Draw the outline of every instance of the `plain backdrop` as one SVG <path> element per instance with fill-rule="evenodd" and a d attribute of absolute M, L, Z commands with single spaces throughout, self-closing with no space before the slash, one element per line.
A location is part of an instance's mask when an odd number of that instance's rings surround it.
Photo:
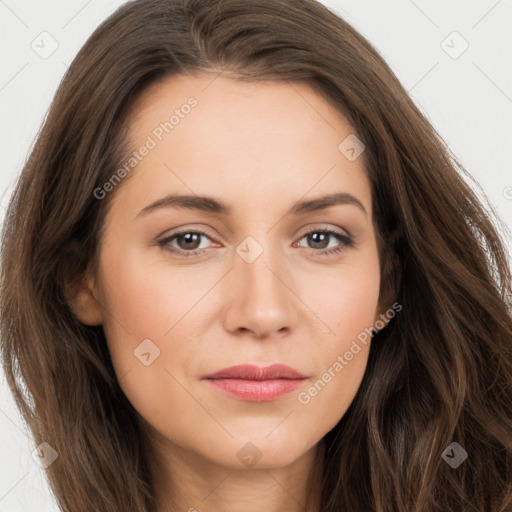
<path fill-rule="evenodd" d="M 512 226 L 512 69 L 512 2 L 508 0 L 413 0 L 350 0 L 327 0 L 322 2 L 335 10 L 372 42 L 389 64 L 409 93 L 450 147 L 453 152 L 480 185 L 476 190 L 481 197 L 485 194 L 495 212 L 508 226 Z M 2 157 L 0 168 L 0 222 L 2 222 L 13 184 L 23 165 L 63 74 L 92 31 L 124 1 L 115 0 L 0 0 L 0 153 Z M 45 479 L 44 471 L 32 457 L 34 446 L 14 406 L 2 372 L 0 373 L 0 512 L 38 511 L 47 512 L 58 510 Z M 512 245 L 507 238 L 509 252 Z"/>

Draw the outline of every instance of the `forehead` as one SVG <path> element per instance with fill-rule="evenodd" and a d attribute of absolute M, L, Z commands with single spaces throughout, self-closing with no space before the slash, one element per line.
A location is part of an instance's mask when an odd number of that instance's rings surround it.
<path fill-rule="evenodd" d="M 261 134 L 306 133 L 312 129 L 319 131 L 316 143 L 328 128 L 332 131 L 353 131 L 345 118 L 306 82 L 275 81 L 263 80 L 249 82 L 226 77 L 213 73 L 202 72 L 188 75 L 179 74 L 163 78 L 152 84 L 145 90 L 133 106 L 130 121 L 132 133 L 142 135 L 150 130 L 153 122 L 166 122 L 175 112 L 182 119 L 180 110 L 185 109 L 188 101 L 192 98 L 197 101 L 198 106 L 194 108 L 194 113 L 201 112 L 201 115 L 190 116 L 191 120 L 187 123 L 195 126 L 207 123 L 214 117 L 217 123 L 216 128 L 210 135 L 229 130 L 238 133 L 241 126 L 267 127 Z M 265 140 L 258 134 L 254 134 L 255 140 Z M 204 128 L 211 128 L 210 123 Z M 175 134 L 182 130 L 175 130 Z"/>
<path fill-rule="evenodd" d="M 309 194 L 313 196 L 328 192 L 345 191 L 358 196 L 370 214 L 370 189 L 364 168 L 363 158 L 349 159 L 342 150 L 354 135 L 352 128 L 339 111 L 325 101 L 323 97 L 306 83 L 293 82 L 243 82 L 208 72 L 194 75 L 175 75 L 158 81 L 145 90 L 133 108 L 129 121 L 129 142 L 134 152 L 150 142 L 152 147 L 135 167 L 132 186 L 146 190 L 153 196 L 166 187 L 167 192 L 178 191 L 219 196 L 228 195 L 256 201 L 272 189 L 281 191 L 280 201 L 288 197 L 292 201 Z"/>

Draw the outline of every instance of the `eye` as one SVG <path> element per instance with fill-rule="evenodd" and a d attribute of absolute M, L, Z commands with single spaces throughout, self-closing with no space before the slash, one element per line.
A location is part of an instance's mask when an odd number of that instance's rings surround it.
<path fill-rule="evenodd" d="M 354 246 L 354 240 L 349 236 L 333 230 L 324 230 L 316 228 L 312 228 L 307 233 L 302 236 L 300 240 L 306 239 L 306 242 L 312 246 L 310 247 L 316 251 L 313 252 L 318 252 L 323 256 L 330 256 L 339 254 L 348 248 Z M 334 245 L 330 244 L 334 241 Z"/>
<path fill-rule="evenodd" d="M 332 256 L 337 255 L 354 245 L 354 241 L 352 237 L 333 230 L 312 228 L 301 237 L 299 242 L 304 239 L 310 245 L 310 249 L 321 256 Z M 204 231 L 189 230 L 175 233 L 158 242 L 158 245 L 170 252 L 186 257 L 194 256 L 199 254 L 205 250 L 208 246 L 202 245 L 201 241 L 213 239 Z M 299 244 L 298 247 L 305 247 Z"/>
<path fill-rule="evenodd" d="M 193 256 L 201 252 L 205 247 L 201 245 L 201 239 L 204 238 L 211 240 L 211 238 L 205 233 L 201 231 L 182 231 L 174 234 L 158 242 L 159 245 L 174 253 L 178 253 L 186 257 Z M 176 245 L 172 244 L 176 241 Z"/>

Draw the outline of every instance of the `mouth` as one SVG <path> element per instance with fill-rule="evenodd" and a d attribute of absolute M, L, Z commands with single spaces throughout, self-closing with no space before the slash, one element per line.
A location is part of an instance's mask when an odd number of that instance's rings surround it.
<path fill-rule="evenodd" d="M 240 365 L 229 367 L 203 377 L 215 390 L 242 400 L 260 402 L 276 400 L 292 392 L 301 386 L 307 377 L 291 367 L 280 364 L 275 364 L 264 368 L 253 365 Z"/>

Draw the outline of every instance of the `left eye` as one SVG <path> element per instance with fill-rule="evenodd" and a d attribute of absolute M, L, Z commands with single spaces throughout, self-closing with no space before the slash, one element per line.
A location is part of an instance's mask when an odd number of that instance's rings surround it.
<path fill-rule="evenodd" d="M 348 245 L 350 241 L 349 238 L 337 232 L 329 230 L 314 230 L 309 232 L 302 236 L 300 240 L 306 239 L 308 243 L 313 244 L 313 248 L 322 250 L 334 248 L 339 247 L 335 242 L 335 246 L 329 246 L 329 242 L 325 246 L 325 242 L 333 241 L 342 242 L 346 245 Z"/>
<path fill-rule="evenodd" d="M 309 247 L 316 253 L 327 256 L 333 254 L 340 253 L 353 245 L 353 241 L 351 237 L 331 230 L 322 230 L 316 229 L 305 233 L 298 241 L 306 239 L 307 243 L 313 245 Z M 199 253 L 207 247 L 201 245 L 201 238 L 203 237 L 211 241 L 211 238 L 206 233 L 199 231 L 184 231 L 172 235 L 158 242 L 160 246 L 173 253 L 177 253 L 184 256 L 193 256 Z M 330 241 L 335 241 L 334 245 L 330 245 Z M 304 247 L 302 244 L 297 246 Z"/>
<path fill-rule="evenodd" d="M 194 253 L 198 250 L 204 249 L 204 247 L 200 247 L 201 236 L 210 239 L 205 233 L 193 231 L 187 232 L 177 233 L 161 241 L 159 245 L 166 246 L 170 245 L 171 249 L 170 250 L 174 252 L 176 249 L 176 252 L 182 251 L 187 252 Z M 177 241 L 178 247 L 171 245 L 171 241 Z"/>

